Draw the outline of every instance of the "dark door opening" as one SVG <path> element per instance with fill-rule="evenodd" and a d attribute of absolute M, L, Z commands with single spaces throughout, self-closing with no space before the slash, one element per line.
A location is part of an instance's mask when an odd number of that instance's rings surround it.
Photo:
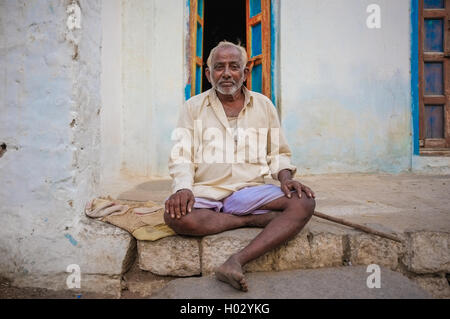
<path fill-rule="evenodd" d="M 211 88 L 211 84 L 208 81 L 205 74 L 205 70 L 207 66 L 207 61 L 210 51 L 221 41 L 226 40 L 235 43 L 239 43 L 245 47 L 246 45 L 246 0 L 231 0 L 225 1 L 209 0 L 205 0 L 204 7 L 204 11 L 203 60 L 203 81 L 202 92 L 203 92 Z"/>

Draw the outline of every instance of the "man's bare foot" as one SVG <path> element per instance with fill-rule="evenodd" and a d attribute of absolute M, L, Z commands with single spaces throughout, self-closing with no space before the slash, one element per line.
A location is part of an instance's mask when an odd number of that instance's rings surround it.
<path fill-rule="evenodd" d="M 222 265 L 218 268 L 217 268 L 215 273 L 217 278 L 218 279 L 229 284 L 235 288 L 242 291 L 247 292 L 248 288 L 242 269 L 241 264 L 237 260 L 234 254 Z"/>
<path fill-rule="evenodd" d="M 270 213 L 247 215 L 248 219 L 249 219 L 247 225 L 249 227 L 260 227 L 262 228 L 266 226 L 270 223 L 273 219 L 281 214 L 281 212 L 268 212 Z"/>

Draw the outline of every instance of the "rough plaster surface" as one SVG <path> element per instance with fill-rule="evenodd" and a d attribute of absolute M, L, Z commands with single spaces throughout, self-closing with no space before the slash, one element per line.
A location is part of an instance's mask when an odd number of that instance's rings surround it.
<path fill-rule="evenodd" d="M 112 94 L 111 103 L 105 106 L 105 115 L 102 132 L 105 143 L 102 149 L 105 167 L 111 167 L 112 160 L 115 164 L 112 168 L 117 171 L 103 171 L 102 178 L 104 191 L 109 191 L 108 185 L 113 173 L 123 178 L 145 176 L 168 176 L 167 162 L 171 145 L 171 134 L 176 122 L 176 114 L 184 101 L 184 72 L 183 24 L 184 2 L 173 0 L 168 1 L 150 0 L 125 0 L 118 4 L 117 1 L 104 1 L 106 11 L 120 19 L 104 20 L 105 29 L 104 47 L 120 49 L 121 54 L 104 52 L 107 54 L 103 69 L 104 85 L 114 88 L 112 81 L 120 84 L 120 92 L 109 90 L 103 92 L 106 99 Z M 110 32 L 116 32 L 113 37 Z M 118 22 L 121 27 L 117 27 Z"/>
<path fill-rule="evenodd" d="M 0 224 L 7 225 L 0 233 L 0 274 L 15 280 L 17 284 L 52 288 L 64 286 L 67 266 L 71 264 L 80 264 L 82 275 L 88 276 L 98 274 L 116 277 L 121 273 L 125 256 L 133 243 L 128 233 L 115 229 L 84 222 L 83 211 L 85 201 L 96 193 L 99 181 L 99 155 L 100 135 L 99 126 L 101 106 L 100 89 L 101 55 L 101 0 L 63 1 L 33 1 L 16 0 L 0 2 L 0 67 L 2 74 L 0 116 L 0 140 L 8 147 L 0 161 L 0 203 Z M 100 258 L 94 259 L 92 254 L 105 257 L 108 262 Z"/>
<path fill-rule="evenodd" d="M 376 1 L 381 9 L 381 29 L 369 29 L 366 25 L 368 14 L 366 10 L 371 1 L 352 0 L 341 2 L 332 0 L 310 1 L 282 0 L 281 4 L 280 33 L 281 114 L 288 141 L 293 151 L 294 161 L 304 173 L 387 172 L 400 172 L 410 168 L 411 145 L 410 60 L 410 25 L 409 0 L 390 1 L 386 0 Z"/>
<path fill-rule="evenodd" d="M 412 171 L 416 173 L 426 174 L 443 175 L 450 175 L 450 157 L 421 156 L 412 156 Z"/>
<path fill-rule="evenodd" d="M 171 146 L 171 133 L 176 124 L 176 114 L 184 101 L 185 66 L 184 61 L 186 54 L 183 36 L 186 31 L 185 24 L 186 14 L 184 1 L 172 0 L 167 1 L 151 0 L 103 0 L 102 28 L 103 30 L 102 51 L 102 81 L 101 90 L 104 103 L 101 121 L 101 173 L 100 192 L 105 195 L 113 193 L 115 188 L 128 183 L 134 184 L 137 179 L 146 179 L 164 176 L 168 176 L 167 162 Z"/>

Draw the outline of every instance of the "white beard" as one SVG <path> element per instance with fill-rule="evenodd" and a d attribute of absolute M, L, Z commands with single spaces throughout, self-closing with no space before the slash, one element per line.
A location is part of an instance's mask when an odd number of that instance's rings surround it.
<path fill-rule="evenodd" d="M 244 80 L 244 75 L 240 80 L 231 87 L 227 87 L 226 89 L 221 88 L 211 77 L 212 87 L 222 94 L 225 95 L 233 95 L 242 87 Z"/>

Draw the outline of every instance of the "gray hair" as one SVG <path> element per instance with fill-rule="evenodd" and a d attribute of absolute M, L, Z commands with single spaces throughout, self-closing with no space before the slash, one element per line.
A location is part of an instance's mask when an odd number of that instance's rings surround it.
<path fill-rule="evenodd" d="M 246 65 L 248 61 L 247 53 L 245 48 L 238 44 L 235 44 L 231 42 L 225 41 L 221 41 L 217 46 L 212 49 L 207 60 L 207 65 L 209 69 L 211 69 L 212 59 L 216 51 L 221 48 L 230 47 L 236 48 L 240 53 L 241 54 L 241 58 L 242 66 L 241 64 L 242 70 Z"/>

